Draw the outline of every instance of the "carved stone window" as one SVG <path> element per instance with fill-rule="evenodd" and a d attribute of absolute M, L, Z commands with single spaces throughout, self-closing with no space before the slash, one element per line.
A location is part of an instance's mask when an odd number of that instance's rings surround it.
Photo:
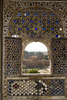
<path fill-rule="evenodd" d="M 22 75 L 25 74 L 38 74 L 36 75 L 41 74 L 51 74 L 51 63 L 50 65 L 51 59 L 48 58 L 50 58 L 48 52 L 50 51 L 48 49 L 43 43 L 39 42 L 32 42 L 28 44 L 25 48 L 24 54 L 22 62 L 22 67 L 21 65 L 22 69 Z"/>

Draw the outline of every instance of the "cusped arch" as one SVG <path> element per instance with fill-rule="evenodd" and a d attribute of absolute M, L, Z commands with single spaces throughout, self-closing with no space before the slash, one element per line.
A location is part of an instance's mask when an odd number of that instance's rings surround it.
<path fill-rule="evenodd" d="M 51 50 L 49 42 L 43 40 L 35 39 L 30 39 L 32 40 L 28 40 L 24 43 L 22 43 L 22 61 L 24 58 L 24 52 L 27 45 L 32 42 L 38 42 L 42 43 L 47 47 L 49 59 L 51 60 Z M 24 44 L 24 45 L 23 46 L 23 44 Z"/>
<path fill-rule="evenodd" d="M 52 68 L 50 56 L 51 56 L 51 49 L 49 47 L 48 43 L 44 41 L 40 41 L 36 40 L 38 41 L 32 40 L 30 41 L 25 42 L 24 46 L 23 47 L 22 54 L 23 52 L 22 59 L 22 66 L 24 61 L 25 56 L 24 58 L 25 54 L 25 52 L 24 54 L 26 46 L 31 43 L 35 42 L 39 42 L 43 44 L 45 45 L 43 46 L 47 46 L 46 47 L 48 51 L 47 50 L 48 54 L 50 65 L 49 70 L 50 68 L 50 76 L 52 73 L 51 74 L 52 71 L 51 70 Z M 48 73 L 47 74 L 48 76 Z M 38 75 L 39 75 L 39 74 L 38 73 Z"/>
<path fill-rule="evenodd" d="M 25 43 L 23 49 L 24 52 L 26 47 L 26 46 L 32 42 L 39 42 L 44 44 L 47 48 L 50 53 L 50 49 L 48 43 L 44 41 L 40 40 L 34 41 L 36 40 L 30 40 L 26 42 Z"/>

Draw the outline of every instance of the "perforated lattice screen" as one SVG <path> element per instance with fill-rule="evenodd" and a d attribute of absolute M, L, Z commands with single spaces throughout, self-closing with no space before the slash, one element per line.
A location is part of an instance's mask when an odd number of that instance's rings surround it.
<path fill-rule="evenodd" d="M 20 75 L 21 61 L 21 42 L 22 44 L 21 39 L 17 38 L 5 38 L 5 64 L 4 62 L 5 68 L 5 72 L 6 76 L 11 76 Z"/>
<path fill-rule="evenodd" d="M 3 71 L 3 96 L 4 100 L 10 100 L 6 98 L 8 97 L 12 100 L 14 99 L 11 97 L 16 97 L 16 99 L 20 99 L 19 97 L 28 95 L 33 95 L 37 96 L 38 95 L 47 96 L 53 98 L 52 96 L 59 96 L 60 99 L 60 96 L 64 96 L 65 99 L 65 93 L 67 97 L 67 82 L 66 78 L 67 74 L 67 44 L 66 39 L 60 39 L 58 37 L 61 37 L 64 32 L 65 38 L 67 35 L 67 5 L 66 7 L 67 3 L 65 2 L 45 2 L 31 2 L 15 1 L 14 0 L 12 1 L 8 0 L 7 2 L 4 2 L 3 9 L 3 18 L 4 16 L 3 25 L 3 29 L 4 37 L 8 36 L 9 37 L 14 37 L 14 36 L 18 37 L 22 37 L 22 40 L 24 36 L 37 37 L 41 37 L 43 36 L 50 39 L 53 38 L 58 38 L 58 39 L 53 39 L 52 42 L 52 54 L 51 56 L 53 57 L 52 62 L 52 68 L 53 72 L 52 74 L 57 76 L 65 76 L 65 80 L 58 77 L 60 79 L 57 79 L 57 77 L 54 78 L 56 79 L 46 79 L 45 76 L 43 80 L 39 79 L 39 80 L 30 79 L 32 80 L 27 80 L 23 79 L 26 77 L 18 77 L 22 79 L 16 79 L 20 74 L 21 59 L 20 61 L 21 53 L 21 40 L 18 38 L 6 38 L 5 41 L 4 39 L 5 43 L 3 41 L 4 46 L 4 51 L 3 49 L 4 55 L 3 53 L 3 58 L 5 58 L 3 62 L 4 62 Z M 7 80 L 7 77 L 4 76 L 16 76 L 15 78 Z M 39 40 L 41 39 L 43 38 L 39 38 Z M 50 9 L 45 9 L 47 8 L 49 8 Z M 54 77 L 49 77 L 52 78 Z M 44 9 L 42 9 L 43 7 Z M 33 39 L 32 37 L 31 39 Z M 5 71 L 5 75 L 4 73 Z M 21 10 L 22 9 L 24 10 Z"/>
<path fill-rule="evenodd" d="M 67 73 L 67 37 L 66 39 L 62 38 L 58 38 L 60 39 L 52 39 L 52 65 L 53 73 L 54 75 L 58 75 L 62 76 L 65 75 L 66 77 Z"/>
<path fill-rule="evenodd" d="M 45 8 L 39 7 L 35 8 L 37 7 L 30 7 L 32 8 L 24 9 L 23 9 L 19 11 L 15 14 L 14 15 L 11 19 L 9 25 L 9 31 L 8 36 L 11 36 L 16 35 L 20 37 L 25 36 L 33 36 L 31 37 L 36 36 L 44 36 L 49 38 L 50 37 L 58 37 L 60 36 L 61 38 L 63 31 L 63 25 L 61 20 L 59 16 L 54 12 L 50 10 Z"/>
<path fill-rule="evenodd" d="M 35 96 L 41 95 L 40 96 L 42 95 L 43 96 L 64 96 L 65 95 L 64 86 L 64 80 L 62 79 L 52 79 L 38 80 L 27 80 L 29 79 L 23 80 L 25 79 L 21 80 L 17 80 L 13 79 L 15 80 L 8 80 L 8 84 L 7 82 L 8 88 L 7 90 L 8 96 L 28 96 L 26 95 L 30 96 L 34 95 Z"/>

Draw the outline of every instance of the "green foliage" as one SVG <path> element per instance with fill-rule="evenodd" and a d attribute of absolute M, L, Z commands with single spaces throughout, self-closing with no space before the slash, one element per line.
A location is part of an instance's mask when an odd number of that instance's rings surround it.
<path fill-rule="evenodd" d="M 29 52 L 29 54 L 33 54 L 34 56 L 34 52 Z"/>
<path fill-rule="evenodd" d="M 39 62 L 38 61 L 38 66 L 43 66 L 43 63 Z"/>
<path fill-rule="evenodd" d="M 34 54 L 34 52 L 31 52 L 25 51 L 25 54 Z"/>
<path fill-rule="evenodd" d="M 46 60 L 48 60 L 48 56 L 46 55 L 44 55 L 43 59 Z"/>
<path fill-rule="evenodd" d="M 22 68 L 26 68 L 26 65 L 22 65 Z"/>
<path fill-rule="evenodd" d="M 39 56 L 44 54 L 41 52 L 37 52 L 36 55 L 40 55 Z"/>
<path fill-rule="evenodd" d="M 28 54 L 28 51 L 25 51 L 25 54 Z"/>
<path fill-rule="evenodd" d="M 39 73 L 38 70 L 39 69 L 32 69 L 27 72 L 29 73 Z"/>

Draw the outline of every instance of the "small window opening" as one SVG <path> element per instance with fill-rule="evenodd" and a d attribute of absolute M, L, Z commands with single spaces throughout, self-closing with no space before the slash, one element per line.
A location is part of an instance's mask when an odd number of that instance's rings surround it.
<path fill-rule="evenodd" d="M 22 65 L 22 74 L 50 74 L 50 62 L 48 53 L 48 49 L 47 48 L 43 43 L 39 42 L 32 42 L 28 44 L 25 49 L 24 53 L 24 57 Z"/>

